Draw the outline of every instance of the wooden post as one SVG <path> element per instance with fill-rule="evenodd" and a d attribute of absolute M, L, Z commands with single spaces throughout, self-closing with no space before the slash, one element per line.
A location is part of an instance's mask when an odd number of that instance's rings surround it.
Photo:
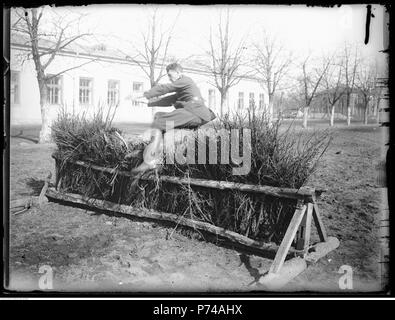
<path fill-rule="evenodd" d="M 319 210 L 317 205 L 314 201 L 313 210 L 313 216 L 316 228 L 321 242 L 326 242 L 327 240 L 327 236 L 325 228 L 319 213 Z"/>
<path fill-rule="evenodd" d="M 298 201 L 297 207 L 295 211 L 279 248 L 277 252 L 273 263 L 270 268 L 269 273 L 278 273 L 284 263 L 286 257 L 302 220 L 306 211 L 307 206 L 301 201 Z"/>
<path fill-rule="evenodd" d="M 309 202 L 307 205 L 307 211 L 303 218 L 296 235 L 295 238 L 295 246 L 296 250 L 303 250 L 305 254 L 306 253 L 308 249 L 310 243 L 311 231 L 311 225 L 313 208 L 313 204 Z"/>
<path fill-rule="evenodd" d="M 299 227 L 296 233 L 294 240 L 294 245 L 296 250 L 303 250 L 304 246 L 304 233 L 306 222 L 306 215 L 304 215 Z"/>
<path fill-rule="evenodd" d="M 313 209 L 313 205 L 312 203 L 308 203 L 307 206 L 307 211 L 305 217 L 305 221 L 304 238 L 303 249 L 305 253 L 306 254 L 309 248 L 310 244 L 311 230 L 311 226 Z"/>
<path fill-rule="evenodd" d="M 53 154 L 52 156 L 55 160 L 55 187 L 57 190 L 60 183 L 60 159 L 59 161 L 56 157 L 55 158 Z"/>

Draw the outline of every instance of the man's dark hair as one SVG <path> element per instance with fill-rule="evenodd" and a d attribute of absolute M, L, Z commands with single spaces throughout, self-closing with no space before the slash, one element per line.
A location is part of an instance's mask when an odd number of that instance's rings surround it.
<path fill-rule="evenodd" d="M 169 70 L 174 70 L 180 72 L 184 71 L 183 70 L 182 66 L 178 63 L 170 63 L 172 64 L 167 65 L 166 69 L 167 73 Z"/>

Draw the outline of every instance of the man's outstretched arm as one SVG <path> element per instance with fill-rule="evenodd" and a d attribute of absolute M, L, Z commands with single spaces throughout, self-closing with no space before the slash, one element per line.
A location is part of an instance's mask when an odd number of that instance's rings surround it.
<path fill-rule="evenodd" d="M 172 83 L 156 85 L 149 90 L 145 92 L 144 91 L 144 96 L 148 99 L 156 97 L 161 96 L 168 93 L 175 92 L 186 85 L 182 79 L 179 79 Z"/>
<path fill-rule="evenodd" d="M 147 106 L 150 107 L 167 107 L 171 106 L 175 104 L 177 99 L 177 95 L 175 93 L 164 96 L 162 96 L 149 99 Z"/>

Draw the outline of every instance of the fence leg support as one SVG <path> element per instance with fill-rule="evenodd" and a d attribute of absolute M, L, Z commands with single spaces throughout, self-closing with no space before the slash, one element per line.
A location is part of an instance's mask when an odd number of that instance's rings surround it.
<path fill-rule="evenodd" d="M 307 264 L 306 260 L 300 257 L 296 257 L 286 261 L 278 273 L 270 273 L 262 277 L 259 281 L 260 285 L 262 285 L 264 290 L 269 290 L 274 291 L 278 290 L 301 273 L 307 268 Z"/>
<path fill-rule="evenodd" d="M 311 228 L 313 209 L 313 203 L 308 202 L 307 207 L 307 211 L 304 216 L 300 225 L 295 239 L 296 241 L 296 249 L 299 250 L 303 251 L 303 256 L 305 256 L 308 251 L 310 244 L 311 232 Z"/>
<path fill-rule="evenodd" d="M 327 241 L 318 243 L 313 246 L 311 252 L 307 253 L 305 256 L 305 260 L 310 263 L 314 263 L 316 262 L 320 259 L 325 256 L 330 252 L 336 249 L 340 244 L 339 240 L 335 237 L 329 237 L 328 236 Z"/>
<path fill-rule="evenodd" d="M 316 228 L 321 242 L 326 242 L 327 240 L 327 236 L 325 228 L 319 213 L 319 210 L 317 205 L 314 201 L 313 210 L 313 216 Z"/>
<path fill-rule="evenodd" d="M 300 225 L 306 211 L 307 206 L 298 202 L 298 204 L 287 230 L 279 248 L 277 252 L 273 263 L 270 268 L 269 273 L 278 273 L 284 263 L 286 257 Z"/>

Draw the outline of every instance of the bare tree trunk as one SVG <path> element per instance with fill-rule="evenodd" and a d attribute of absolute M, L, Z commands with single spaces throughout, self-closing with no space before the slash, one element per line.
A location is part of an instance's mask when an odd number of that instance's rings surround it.
<path fill-rule="evenodd" d="M 349 104 L 347 107 L 347 126 L 350 126 L 351 122 L 351 107 Z"/>
<path fill-rule="evenodd" d="M 372 112 L 373 114 L 371 115 L 376 116 L 377 114 L 376 115 L 377 109 L 377 99 L 373 99 L 373 103 Z"/>
<path fill-rule="evenodd" d="M 378 125 L 380 122 L 380 104 L 381 98 L 379 98 L 377 99 L 376 108 L 376 121 Z"/>
<path fill-rule="evenodd" d="M 350 126 L 351 124 L 351 94 L 349 93 L 348 92 L 346 98 L 347 114 L 347 126 Z"/>
<path fill-rule="evenodd" d="M 273 99 L 269 97 L 269 100 L 267 112 L 268 121 L 271 123 L 273 120 L 274 114 L 274 110 Z"/>
<path fill-rule="evenodd" d="M 221 117 L 223 117 L 224 113 L 225 110 L 229 111 L 227 109 L 227 92 L 225 92 L 221 91 L 221 96 L 220 113 Z"/>
<path fill-rule="evenodd" d="M 308 115 L 309 107 L 310 106 L 305 106 L 303 109 L 303 122 L 302 126 L 303 128 L 307 128 Z"/>
<path fill-rule="evenodd" d="M 150 85 L 152 89 L 156 84 L 155 79 L 154 69 L 154 65 L 151 64 L 150 67 Z M 151 107 L 151 113 L 152 119 L 153 121 L 156 111 L 157 111 L 155 107 Z"/>
<path fill-rule="evenodd" d="M 39 143 L 47 143 L 51 142 L 51 121 L 47 103 L 47 88 L 44 82 L 44 80 L 38 79 L 39 84 L 40 98 L 40 102 L 41 116 L 42 122 L 41 129 L 39 135 Z"/>
<path fill-rule="evenodd" d="M 355 96 L 353 99 L 353 103 L 351 105 L 351 115 L 355 115 L 354 114 L 356 111 L 355 112 L 356 106 Z"/>
<path fill-rule="evenodd" d="M 332 105 L 330 109 L 331 110 L 330 117 L 330 125 L 331 127 L 334 126 L 334 121 L 335 109 L 335 105 Z"/>
<path fill-rule="evenodd" d="M 368 116 L 369 104 L 367 103 L 365 104 L 364 117 L 364 124 L 367 125 L 368 123 Z"/>
<path fill-rule="evenodd" d="M 331 117 L 331 110 L 329 105 L 326 105 L 326 115 L 328 118 L 329 120 Z"/>

